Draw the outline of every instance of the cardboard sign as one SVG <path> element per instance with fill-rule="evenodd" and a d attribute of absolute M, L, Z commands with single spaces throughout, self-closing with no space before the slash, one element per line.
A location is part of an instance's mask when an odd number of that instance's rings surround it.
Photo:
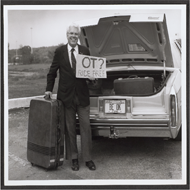
<path fill-rule="evenodd" d="M 78 54 L 76 58 L 77 63 L 76 66 L 76 77 L 79 78 L 107 78 L 106 67 L 106 59 L 101 57 L 96 57 L 85 55 Z"/>

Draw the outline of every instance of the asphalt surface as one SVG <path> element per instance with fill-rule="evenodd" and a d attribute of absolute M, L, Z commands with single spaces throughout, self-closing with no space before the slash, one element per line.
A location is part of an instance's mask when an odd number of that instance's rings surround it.
<path fill-rule="evenodd" d="M 70 167 L 70 161 L 65 160 L 62 166 L 61 166 L 56 170 L 47 171 L 44 169 L 36 166 L 32 166 L 27 160 L 26 151 L 27 153 L 27 134 L 29 109 L 20 108 L 22 109 L 9 110 L 9 150 L 8 169 L 9 173 L 8 176 L 9 180 L 65 180 L 98 179 L 107 180 L 111 179 L 136 180 L 145 179 L 150 180 L 169 179 L 174 180 L 182 178 L 181 151 L 181 142 L 172 140 L 164 140 L 160 138 L 134 138 L 116 139 L 100 138 L 93 141 L 93 159 L 97 167 L 96 171 L 91 171 L 86 167 L 81 158 L 80 143 L 80 136 L 77 136 L 79 153 L 80 171 L 72 171 Z"/>

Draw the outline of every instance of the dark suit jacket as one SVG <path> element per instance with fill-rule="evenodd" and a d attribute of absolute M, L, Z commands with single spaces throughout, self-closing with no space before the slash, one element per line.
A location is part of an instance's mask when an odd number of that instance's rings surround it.
<path fill-rule="evenodd" d="M 57 99 L 61 100 L 67 108 L 68 107 L 70 106 L 74 97 L 75 92 L 76 92 L 81 106 L 88 106 L 90 102 L 89 99 L 89 92 L 88 87 L 86 81 L 86 79 L 76 78 L 71 66 L 69 59 L 67 47 L 67 45 L 64 45 L 59 47 L 55 50 L 55 54 L 53 60 L 53 61 L 48 74 L 47 75 L 47 84 L 46 91 L 50 91 L 52 92 L 57 74 L 57 70 L 59 70 L 59 82 L 58 86 Z M 79 54 L 90 55 L 89 49 L 83 46 L 79 45 L 78 44 L 79 50 Z"/>

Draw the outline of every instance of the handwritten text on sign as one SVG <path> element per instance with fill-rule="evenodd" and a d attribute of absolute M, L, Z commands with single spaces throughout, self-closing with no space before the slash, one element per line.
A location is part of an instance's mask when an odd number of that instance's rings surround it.
<path fill-rule="evenodd" d="M 106 67 L 106 60 L 105 58 L 89 56 L 85 55 L 78 54 L 76 58 L 77 62 L 76 67 L 76 77 L 79 78 L 107 78 Z"/>

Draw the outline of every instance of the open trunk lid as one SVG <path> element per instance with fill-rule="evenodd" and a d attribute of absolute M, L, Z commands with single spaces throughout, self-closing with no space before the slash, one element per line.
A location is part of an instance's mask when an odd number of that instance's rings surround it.
<path fill-rule="evenodd" d="M 80 40 L 81 44 L 87 46 L 90 50 L 92 56 L 105 57 L 107 62 L 107 67 L 111 66 L 128 65 L 155 66 L 160 66 L 173 67 L 173 62 L 170 44 L 166 22 L 165 15 L 160 14 L 157 16 L 151 16 L 151 15 L 143 17 L 139 15 L 131 16 L 119 16 L 107 17 L 99 19 L 98 23 L 91 23 L 94 25 L 81 26 L 81 33 Z"/>

